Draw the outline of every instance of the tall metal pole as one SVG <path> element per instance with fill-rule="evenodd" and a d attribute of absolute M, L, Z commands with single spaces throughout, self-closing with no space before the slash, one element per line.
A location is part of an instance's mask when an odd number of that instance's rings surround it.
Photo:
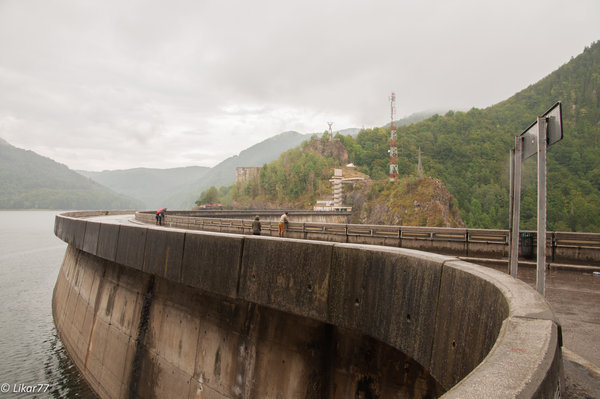
<path fill-rule="evenodd" d="M 515 139 L 515 143 L 514 156 L 511 150 L 511 158 L 513 158 L 513 162 L 511 164 L 512 173 L 511 174 L 512 181 L 511 198 L 512 202 L 511 211 L 511 232 L 510 237 L 511 241 L 510 246 L 509 271 L 512 277 L 517 278 L 518 266 L 519 243 L 520 221 L 520 207 L 521 185 L 521 171 L 522 157 L 523 137 L 517 136 Z"/>
<path fill-rule="evenodd" d="M 546 117 L 537 117 L 538 135 L 538 206 L 537 219 L 538 223 L 537 228 L 537 262 L 536 289 L 541 295 L 545 296 L 545 280 L 546 258 L 546 205 L 547 203 L 546 174 L 547 167 L 546 163 L 547 141 L 547 122 Z"/>

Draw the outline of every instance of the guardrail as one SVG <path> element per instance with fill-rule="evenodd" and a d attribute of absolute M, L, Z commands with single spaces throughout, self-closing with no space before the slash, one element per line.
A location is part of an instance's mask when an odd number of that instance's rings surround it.
<path fill-rule="evenodd" d="M 337 242 L 370 244 L 423 250 L 456 256 L 504 259 L 508 257 L 509 230 L 428 227 L 307 222 L 289 222 L 287 237 Z M 547 262 L 552 263 L 565 263 L 597 266 L 600 265 L 600 233 L 549 232 L 547 234 Z M 202 217 L 202 212 L 193 212 L 187 214 L 181 210 L 174 214 L 166 213 L 165 226 L 189 229 L 246 234 L 251 234 L 252 220 L 257 211 L 236 212 L 237 218 L 227 217 Z M 522 242 L 519 249 L 520 259 L 535 259 L 537 242 L 535 231 L 521 231 L 529 242 Z M 277 220 L 262 220 L 262 235 L 277 236 Z M 136 219 L 145 223 L 156 223 L 153 212 L 136 212 Z M 278 212 L 271 212 L 274 216 Z"/>

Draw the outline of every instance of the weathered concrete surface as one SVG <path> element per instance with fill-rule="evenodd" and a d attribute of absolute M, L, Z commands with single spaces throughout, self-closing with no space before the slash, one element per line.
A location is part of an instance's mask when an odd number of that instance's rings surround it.
<path fill-rule="evenodd" d="M 414 249 L 448 255 L 472 258 L 485 258 L 508 259 L 509 231 L 505 230 L 427 227 L 347 224 L 343 222 L 344 216 L 339 213 L 299 212 L 290 214 L 289 230 L 285 237 L 347 243 L 377 245 Z M 581 233 L 547 232 L 547 261 L 552 263 L 596 265 L 600 267 L 600 233 Z M 257 211 L 231 211 L 211 212 L 173 211 L 167 218 L 166 225 L 179 228 L 242 234 L 251 234 L 251 222 Z M 262 217 L 263 235 L 277 236 L 277 221 L 282 211 L 260 211 L 269 214 Z M 154 212 L 136 212 L 135 218 L 144 223 L 154 223 Z M 519 249 L 519 257 L 526 260 L 535 257 L 536 247 L 534 236 L 530 255 L 521 245 Z M 536 232 L 528 232 L 535 236 Z"/>
<path fill-rule="evenodd" d="M 57 216 L 56 233 L 70 244 L 54 291 L 53 310 L 58 332 L 79 368 L 101 397 L 286 397 L 382 397 L 435 397 L 446 391 L 447 397 L 555 397 L 561 375 L 560 326 L 544 299 L 528 286 L 494 270 L 486 269 L 449 257 L 406 249 L 169 230 L 153 226 L 138 226 L 103 223 L 97 228 L 98 218 L 86 219 L 94 214 L 81 214 L 76 218 Z M 386 362 L 406 358 L 403 369 Z M 521 372 L 506 371 L 516 363 L 521 367 Z M 92 252 L 97 235 L 96 255 L 82 251 L 85 247 Z M 118 235 L 113 240 L 104 231 Z M 152 230 L 166 231 L 164 236 Z"/>
<path fill-rule="evenodd" d="M 556 358 L 545 358 L 540 364 L 538 354 L 545 351 L 550 347 L 556 347 L 558 334 L 556 330 L 557 326 L 550 321 L 524 318 L 506 320 L 501 332 L 504 345 L 495 346 L 480 369 L 469 378 L 460 381 L 456 387 L 445 395 L 444 398 L 476 399 L 488 397 L 490 392 L 502 392 L 504 397 L 521 397 L 525 398 L 544 397 L 558 397 L 559 392 L 556 384 L 561 370 L 560 352 L 555 352 Z M 541 386 L 528 385 L 526 380 L 523 376 L 544 380 Z M 536 336 L 529 334 L 533 330 L 549 331 L 541 340 Z M 536 369 L 531 369 L 531 364 L 536 364 Z"/>
<path fill-rule="evenodd" d="M 75 250 L 69 245 L 63 266 L 59 274 L 53 298 L 53 312 L 55 323 L 63 344 L 90 385 L 101 397 L 118 398 L 126 391 L 129 382 L 139 322 L 140 307 L 142 302 L 139 289 L 149 277 L 111 262 L 107 262 L 89 254 Z"/>
<path fill-rule="evenodd" d="M 239 297 L 247 301 L 275 308 L 322 321 L 327 321 L 327 309 L 330 275 L 330 265 L 333 248 L 333 244 L 298 240 L 276 240 L 259 237 L 250 237 L 245 240 L 240 278 Z"/>
<path fill-rule="evenodd" d="M 421 398 L 439 396 L 444 390 L 419 364 L 398 350 L 365 335 L 317 321 L 246 302 L 208 294 L 186 285 L 155 277 L 150 291 L 144 292 L 149 283 L 149 275 L 79 251 L 70 246 L 58 279 L 53 303 L 55 322 L 65 346 L 92 387 L 101 397 L 114 398 L 126 397 L 143 398 L 153 397 L 178 398 L 210 397 L 225 398 L 251 397 L 260 398 L 348 398 L 358 394 Z"/>
<path fill-rule="evenodd" d="M 136 226 L 120 226 L 115 262 L 119 264 L 141 270 L 144 262 L 144 254 L 147 229 L 141 229 Z"/>
<path fill-rule="evenodd" d="M 487 278 L 473 279 L 473 274 L 463 268 L 455 268 L 453 263 L 449 262 L 444 267 L 439 288 L 439 301 L 444 304 L 444 311 L 438 313 L 435 322 L 435 335 L 430 369 L 433 375 L 446 387 L 451 387 L 477 366 L 485 357 L 496 340 L 506 314 L 509 312 L 507 301 L 501 292 Z"/>
<path fill-rule="evenodd" d="M 403 251 L 404 256 L 399 258 L 397 250 L 383 247 L 361 246 L 344 244 L 335 246 L 332 267 L 329 302 L 329 321 L 333 324 L 361 332 L 377 338 L 408 354 L 420 364 L 429 365 L 433 340 L 435 316 L 437 310 L 439 289 L 443 261 L 450 258 L 432 254 Z"/>
<path fill-rule="evenodd" d="M 600 306 L 600 276 L 596 276 L 589 272 L 578 272 L 552 269 L 548 271 L 546 277 L 546 299 L 550 304 L 560 322 L 564 346 L 563 348 L 565 376 L 564 393 L 562 397 L 570 399 L 595 398 L 600 398 Z M 518 272 L 518 278 L 533 288 L 536 284 L 536 272 L 535 267 L 519 267 Z M 504 270 L 506 266 L 496 266 L 495 270 Z"/>
<path fill-rule="evenodd" d="M 183 232 L 162 230 L 158 229 L 151 229 L 147 231 L 146 240 L 144 262 L 143 270 L 148 273 L 176 281 L 181 281 L 181 269 L 183 254 L 185 234 Z"/>
<path fill-rule="evenodd" d="M 188 285 L 210 292 L 234 298 L 237 291 L 240 260 L 242 256 L 242 250 L 244 242 L 243 236 L 238 236 L 222 234 L 213 234 L 209 235 L 196 233 L 186 233 L 185 238 L 185 244 L 182 263 L 181 282 Z"/>
<path fill-rule="evenodd" d="M 102 223 L 100 229 L 98 236 L 98 240 L 97 249 L 96 255 L 102 258 L 112 261 L 116 260 L 117 245 L 119 234 L 120 226 L 118 225 Z"/>

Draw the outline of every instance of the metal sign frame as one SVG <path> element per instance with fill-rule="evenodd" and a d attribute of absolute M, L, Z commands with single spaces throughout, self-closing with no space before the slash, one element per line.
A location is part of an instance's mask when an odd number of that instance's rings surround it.
<path fill-rule="evenodd" d="M 562 111 L 561 102 L 557 102 L 540 117 L 545 118 L 548 125 L 548 130 L 546 143 L 548 147 L 563 139 L 562 122 Z M 538 153 L 539 146 L 538 141 L 538 120 L 536 120 L 519 136 L 523 138 L 523 142 L 522 161 Z"/>
<path fill-rule="evenodd" d="M 547 147 L 563 139 L 562 120 L 562 109 L 561 102 L 557 102 L 531 125 L 519 136 L 515 137 L 515 148 L 510 151 L 510 216 L 509 223 L 510 227 L 508 272 L 517 279 L 518 259 L 518 247 L 520 216 L 521 172 L 521 163 L 526 159 L 538 153 L 538 181 L 537 238 L 537 260 L 536 289 L 540 294 L 545 295 L 546 244 L 547 188 L 547 164 L 546 159 Z"/>

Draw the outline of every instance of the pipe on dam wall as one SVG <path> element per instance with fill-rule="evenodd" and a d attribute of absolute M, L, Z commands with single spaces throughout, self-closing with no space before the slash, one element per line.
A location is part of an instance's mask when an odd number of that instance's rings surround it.
<path fill-rule="evenodd" d="M 205 232 L 106 223 L 85 219 L 99 212 L 57 215 L 54 233 L 69 244 L 53 295 L 53 314 L 59 335 L 71 357 L 95 391 L 103 398 L 139 397 L 302 398 L 391 397 L 401 397 L 494 398 L 523 397 L 553 398 L 559 391 L 562 369 L 560 325 L 544 298 L 524 283 L 502 273 L 443 256 L 405 249 Z"/>

